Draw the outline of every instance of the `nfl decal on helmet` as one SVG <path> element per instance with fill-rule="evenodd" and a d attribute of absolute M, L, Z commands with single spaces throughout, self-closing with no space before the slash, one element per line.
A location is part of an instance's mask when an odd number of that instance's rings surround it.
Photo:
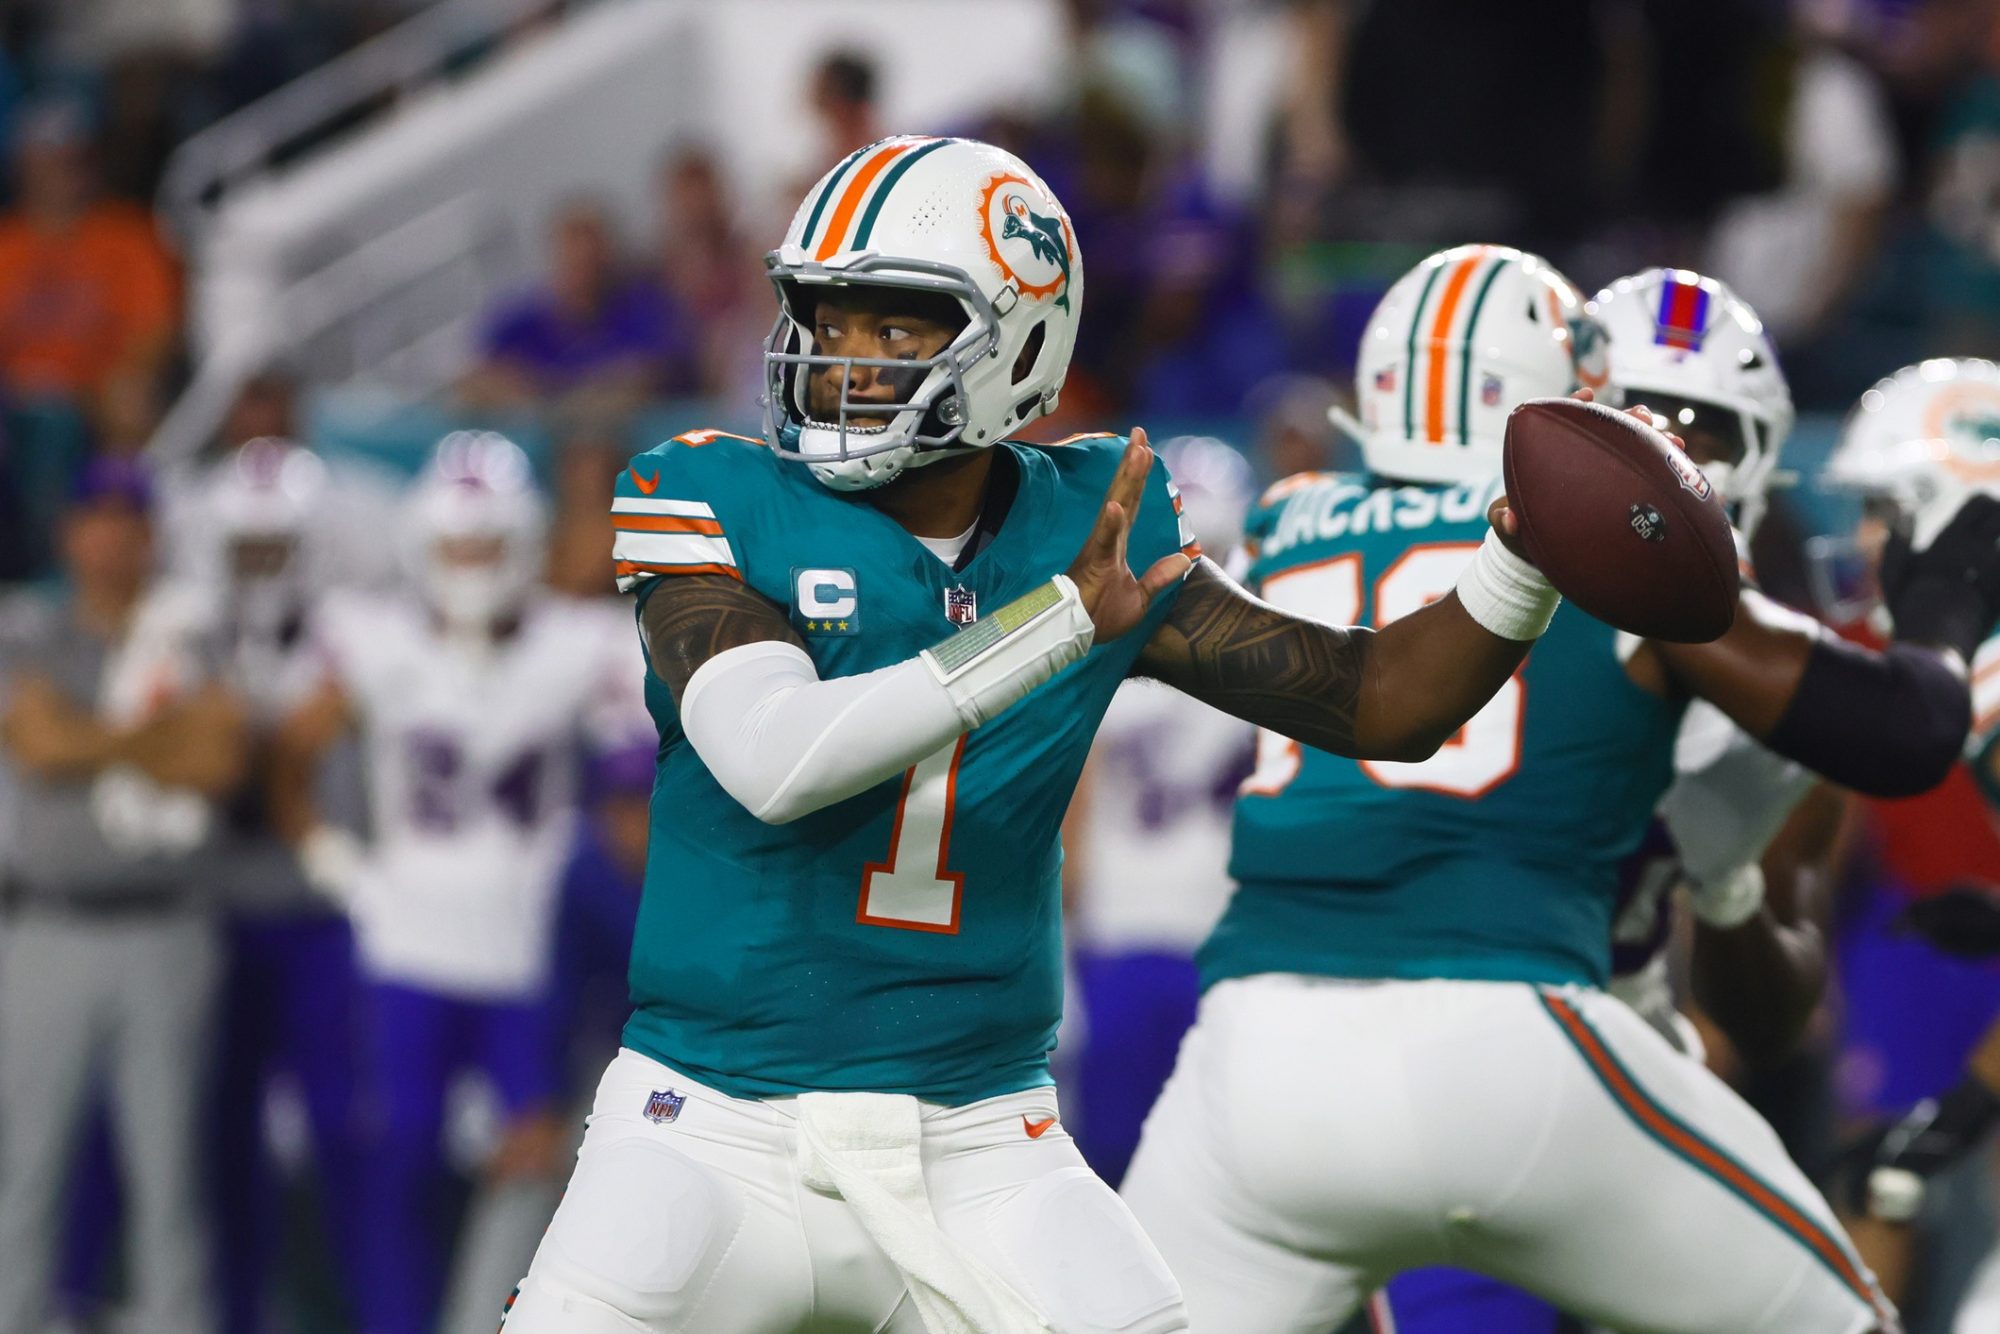
<path fill-rule="evenodd" d="M 1068 216 L 1045 184 L 1023 161 L 999 148 L 969 140 L 902 136 L 867 146 L 840 163 L 808 193 L 778 249 L 766 258 L 767 273 L 779 292 L 780 314 L 765 346 L 766 438 L 780 457 L 805 462 L 823 484 L 842 491 L 879 487 L 910 467 L 994 444 L 1018 427 L 1055 409 L 1074 345 L 1084 279 L 1081 258 Z M 925 361 L 825 356 L 815 352 L 813 305 L 815 291 L 852 286 L 896 287 L 946 295 L 963 307 L 968 323 L 946 347 Z M 815 418 L 808 406 L 808 381 L 833 368 L 873 367 L 897 387 L 894 403 L 849 403 L 843 378 L 841 402 L 830 418 Z M 863 425 L 857 419 L 883 417 L 887 423 Z"/>

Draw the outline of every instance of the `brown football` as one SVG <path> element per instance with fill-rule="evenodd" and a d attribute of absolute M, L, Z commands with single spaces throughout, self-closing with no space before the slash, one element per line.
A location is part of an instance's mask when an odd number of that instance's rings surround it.
<path fill-rule="evenodd" d="M 1644 638 L 1691 643 L 1707 642 L 1721 636 L 1732 623 L 1740 586 L 1737 558 L 1729 521 L 1714 488 L 1689 457 L 1661 432 L 1616 409 L 1565 397 L 1525 401 L 1509 415 L 1504 443 L 1503 476 L 1510 507 L 1518 518 L 1521 542 L 1528 554 L 1564 597 L 1595 618 Z"/>

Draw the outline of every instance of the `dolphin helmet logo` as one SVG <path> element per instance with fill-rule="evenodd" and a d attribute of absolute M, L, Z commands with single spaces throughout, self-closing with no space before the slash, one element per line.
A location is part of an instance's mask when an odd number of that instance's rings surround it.
<path fill-rule="evenodd" d="M 1072 243 L 1068 220 L 1049 199 L 1049 213 L 1037 212 L 1031 201 L 1047 199 L 1046 194 L 1026 178 L 1014 173 L 999 173 L 986 182 L 981 212 L 981 227 L 989 258 L 1025 298 L 1054 298 L 1054 305 L 1066 311 L 1071 309 L 1069 295 L 1072 267 Z"/>

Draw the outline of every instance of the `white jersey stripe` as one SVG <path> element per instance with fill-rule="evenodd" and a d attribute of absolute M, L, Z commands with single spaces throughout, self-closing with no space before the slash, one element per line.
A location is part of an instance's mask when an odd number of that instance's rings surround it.
<path fill-rule="evenodd" d="M 692 534 L 618 532 L 614 542 L 614 559 L 654 565 L 690 565 L 713 564 L 736 565 L 726 538 Z"/>
<path fill-rule="evenodd" d="M 616 514 L 635 514 L 640 515 L 713 519 L 715 515 L 711 507 L 703 502 L 660 498 L 649 498 L 620 496 L 614 498 L 611 513 Z"/>

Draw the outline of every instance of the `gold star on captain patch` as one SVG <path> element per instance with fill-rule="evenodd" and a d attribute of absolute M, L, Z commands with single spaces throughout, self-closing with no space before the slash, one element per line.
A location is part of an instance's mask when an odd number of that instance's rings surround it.
<path fill-rule="evenodd" d="M 838 622 L 838 629 L 844 632 L 849 629 L 849 623 L 845 620 Z"/>
<path fill-rule="evenodd" d="M 820 628 L 815 622 L 808 620 L 805 627 L 808 632 L 812 632 L 816 631 Z"/>

